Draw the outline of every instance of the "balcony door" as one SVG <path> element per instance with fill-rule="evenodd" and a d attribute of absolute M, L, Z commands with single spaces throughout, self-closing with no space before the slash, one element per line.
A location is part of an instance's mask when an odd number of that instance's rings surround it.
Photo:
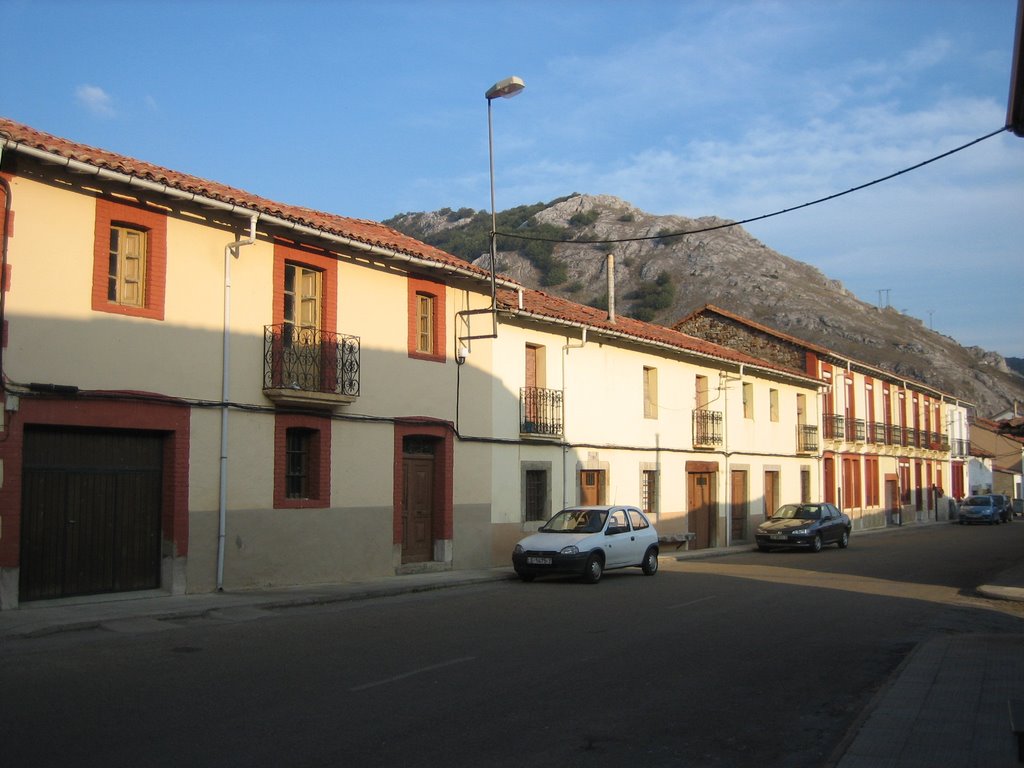
<path fill-rule="evenodd" d="M 284 303 L 283 326 L 284 369 L 290 373 L 291 384 L 304 391 L 317 391 L 321 389 L 323 363 L 321 354 L 322 340 L 322 272 L 289 261 L 285 264 L 283 297 Z"/>

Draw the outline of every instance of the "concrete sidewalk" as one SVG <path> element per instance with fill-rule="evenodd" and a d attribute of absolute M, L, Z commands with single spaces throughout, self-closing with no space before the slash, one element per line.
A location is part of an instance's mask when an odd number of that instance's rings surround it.
<path fill-rule="evenodd" d="M 827 764 L 836 768 L 998 768 L 1018 766 L 1016 740 L 1010 729 L 1008 699 L 1024 699 L 1024 635 L 965 635 L 938 637 L 920 644 L 865 710 Z M 238 616 L 268 610 L 392 596 L 515 578 L 511 567 L 472 571 L 451 571 L 393 576 L 353 583 L 249 592 L 170 596 L 161 592 L 134 593 L 109 599 L 71 599 L 31 603 L 18 610 L 0 612 L 0 643 L 43 636 L 53 633 L 98 628 L 114 631 L 138 632 L 159 628 L 159 621 L 222 615 Z M 1024 562 L 976 590 L 991 599 L 1024 601 Z M 672 560 L 711 556 L 706 551 L 662 553 L 662 559 Z"/>

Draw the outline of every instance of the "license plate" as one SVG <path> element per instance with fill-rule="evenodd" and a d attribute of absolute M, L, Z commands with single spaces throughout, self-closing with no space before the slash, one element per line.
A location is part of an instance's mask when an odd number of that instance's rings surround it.
<path fill-rule="evenodd" d="M 782 533 L 776 533 L 771 535 L 771 539 L 774 540 L 783 540 L 787 539 L 787 535 Z"/>
<path fill-rule="evenodd" d="M 533 565 L 552 565 L 552 558 L 548 557 L 527 557 L 527 563 Z"/>

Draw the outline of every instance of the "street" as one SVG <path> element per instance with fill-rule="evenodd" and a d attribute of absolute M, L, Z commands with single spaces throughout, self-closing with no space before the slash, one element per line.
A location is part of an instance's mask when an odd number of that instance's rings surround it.
<path fill-rule="evenodd" d="M 248 609 L 195 620 L 140 623 L 132 632 L 84 631 L 9 642 L 0 657 L 0 752 L 4 766 L 521 766 L 744 766 L 808 768 L 828 765 L 848 729 L 916 643 L 941 633 L 1024 633 L 1024 604 L 980 599 L 971 590 L 1019 559 L 1024 547 L 1024 523 L 999 526 L 927 525 L 852 537 L 849 549 L 828 548 L 820 553 L 751 551 L 675 562 L 663 557 L 659 574 L 649 579 L 636 570 L 609 572 L 596 586 L 558 578 L 526 584 L 513 580 L 391 598 L 269 611 Z"/>

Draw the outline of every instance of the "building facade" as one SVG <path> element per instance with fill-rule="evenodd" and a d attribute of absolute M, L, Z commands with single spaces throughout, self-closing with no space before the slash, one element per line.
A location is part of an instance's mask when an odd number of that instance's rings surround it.
<path fill-rule="evenodd" d="M 909 519 L 949 519 L 955 512 L 950 500 L 966 496 L 970 443 L 968 415 L 972 405 L 951 395 L 780 332 L 712 305 L 707 305 L 679 321 L 674 328 L 699 337 L 800 369 L 820 380 L 822 387 L 814 408 L 822 424 L 822 492 L 824 500 L 836 503 L 850 515 L 856 528 L 874 528 Z"/>
<path fill-rule="evenodd" d="M 663 535 L 688 532 L 699 549 L 752 542 L 755 525 L 784 501 L 835 498 L 854 511 L 858 528 L 882 524 L 890 475 L 901 508 L 925 507 L 928 482 L 953 489 L 957 407 L 947 398 L 809 348 L 782 356 L 744 349 L 555 298 L 490 273 L 382 225 L 277 203 L 219 184 L 79 144 L 0 118 L 0 190 L 4 202 L 0 364 L 5 418 L 0 443 L 0 610 L 31 601 L 101 593 L 155 590 L 173 594 L 332 582 L 426 570 L 483 568 L 508 564 L 514 542 L 564 505 L 632 502 L 647 509 Z M 917 416 L 870 418 L 868 408 L 884 413 L 883 391 L 891 404 L 915 402 Z M 899 450 L 883 447 L 898 428 Z"/>

